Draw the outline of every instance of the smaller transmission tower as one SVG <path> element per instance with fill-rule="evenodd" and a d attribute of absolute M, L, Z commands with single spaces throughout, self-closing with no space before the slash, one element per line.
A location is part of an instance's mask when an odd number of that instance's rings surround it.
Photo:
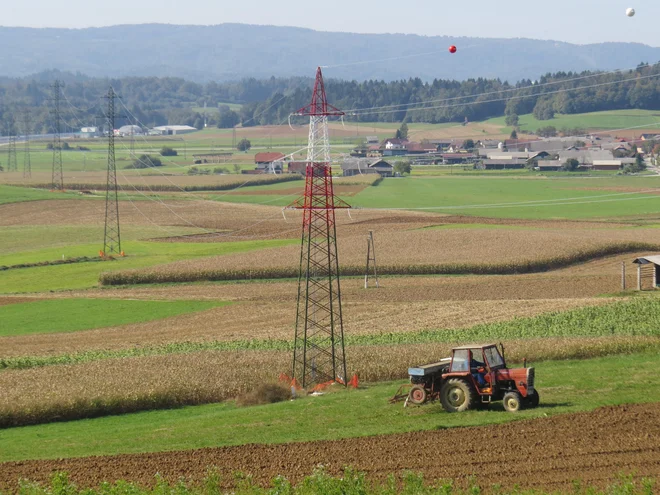
<path fill-rule="evenodd" d="M 23 131 L 25 140 L 24 147 L 23 178 L 31 178 L 31 167 L 30 144 L 30 135 L 32 131 L 30 110 L 26 108 L 23 113 Z"/>
<path fill-rule="evenodd" d="M 16 144 L 15 118 L 11 115 L 7 123 L 8 145 L 8 157 L 7 172 L 16 172 L 18 169 L 17 161 Z"/>
<path fill-rule="evenodd" d="M 108 128 L 108 151 L 107 174 L 105 219 L 104 234 L 104 245 L 101 253 L 103 257 L 109 257 L 113 255 L 123 255 L 121 248 L 118 197 L 118 190 L 116 172 L 114 131 L 116 114 L 115 113 L 115 99 L 118 97 L 111 86 L 106 96 L 104 96 L 108 102 L 108 108 L 106 116 Z"/>
<path fill-rule="evenodd" d="M 374 240 L 373 235 L 373 231 L 369 231 L 369 235 L 367 237 L 367 258 L 366 262 L 365 283 L 365 289 L 368 288 L 370 272 L 370 266 L 373 267 L 373 276 L 375 283 L 376 288 L 380 287 L 377 274 L 376 257 Z"/>
<path fill-rule="evenodd" d="M 62 163 L 61 123 L 61 118 L 60 105 L 61 101 L 63 84 L 57 79 L 51 86 L 52 93 L 51 100 L 52 106 L 51 113 L 53 117 L 53 140 L 52 177 L 52 189 L 63 191 L 64 187 Z"/>

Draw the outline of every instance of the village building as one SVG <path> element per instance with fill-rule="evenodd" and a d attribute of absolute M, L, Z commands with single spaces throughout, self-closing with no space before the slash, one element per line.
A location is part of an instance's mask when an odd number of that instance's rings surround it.
<path fill-rule="evenodd" d="M 388 162 L 380 158 L 374 159 L 348 158 L 342 164 L 342 170 L 343 176 L 347 177 L 360 175 L 375 174 L 379 174 L 383 177 L 391 177 L 394 175 L 393 170 L 393 166 Z"/>

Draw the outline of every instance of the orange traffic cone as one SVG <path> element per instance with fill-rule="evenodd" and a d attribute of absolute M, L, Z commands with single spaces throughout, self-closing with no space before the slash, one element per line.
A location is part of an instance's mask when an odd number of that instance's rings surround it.
<path fill-rule="evenodd" d="M 358 374 L 354 374 L 350 381 L 348 382 L 348 386 L 352 387 L 353 388 L 358 388 L 359 384 Z"/>

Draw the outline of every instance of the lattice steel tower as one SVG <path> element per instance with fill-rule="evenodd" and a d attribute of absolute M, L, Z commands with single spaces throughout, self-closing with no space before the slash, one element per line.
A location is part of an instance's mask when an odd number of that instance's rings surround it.
<path fill-rule="evenodd" d="M 61 100 L 61 91 L 64 85 L 57 79 L 51 86 L 52 93 L 51 100 L 53 107 L 51 111 L 54 120 L 53 139 L 52 177 L 52 189 L 63 191 L 64 189 L 62 163 L 61 122 L 60 104 Z"/>
<path fill-rule="evenodd" d="M 111 86 L 106 96 L 104 96 L 108 101 L 108 110 L 106 115 L 108 128 L 108 151 L 107 174 L 105 218 L 103 257 L 108 257 L 114 254 L 119 255 L 123 255 L 121 248 L 118 197 L 118 189 L 116 175 L 114 132 L 115 122 L 115 99 L 118 97 Z"/>
<path fill-rule="evenodd" d="M 23 113 L 23 131 L 25 140 L 24 147 L 23 178 L 31 178 L 31 167 L 30 144 L 30 135 L 32 131 L 30 110 L 26 108 Z"/>
<path fill-rule="evenodd" d="M 336 237 L 335 209 L 351 207 L 334 196 L 330 160 L 330 152 L 327 121 L 329 116 L 341 116 L 345 114 L 327 103 L 321 68 L 317 69 L 311 104 L 297 111 L 294 115 L 310 117 L 306 172 L 305 195 L 290 206 L 303 210 L 299 280 L 293 364 L 293 376 L 304 386 L 338 380 L 346 382 L 346 370 L 339 271 Z"/>
<path fill-rule="evenodd" d="M 7 172 L 14 172 L 18 170 L 16 147 L 16 131 L 15 120 L 13 116 L 10 116 L 7 123 L 8 145 L 8 159 Z"/>

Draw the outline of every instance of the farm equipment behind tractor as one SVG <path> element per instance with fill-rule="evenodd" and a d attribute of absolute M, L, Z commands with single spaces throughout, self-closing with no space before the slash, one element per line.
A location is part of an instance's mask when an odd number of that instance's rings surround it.
<path fill-rule="evenodd" d="M 533 367 L 507 368 L 504 357 L 504 348 L 500 343 L 501 353 L 495 344 L 473 345 L 457 347 L 452 350 L 452 356 L 430 364 L 409 368 L 410 384 L 401 386 L 390 402 L 405 400 L 406 405 L 410 403 L 420 405 L 439 399 L 446 412 L 460 412 L 502 400 L 505 410 L 513 412 L 526 408 L 538 407 L 539 395 L 534 386 L 535 371 Z"/>

